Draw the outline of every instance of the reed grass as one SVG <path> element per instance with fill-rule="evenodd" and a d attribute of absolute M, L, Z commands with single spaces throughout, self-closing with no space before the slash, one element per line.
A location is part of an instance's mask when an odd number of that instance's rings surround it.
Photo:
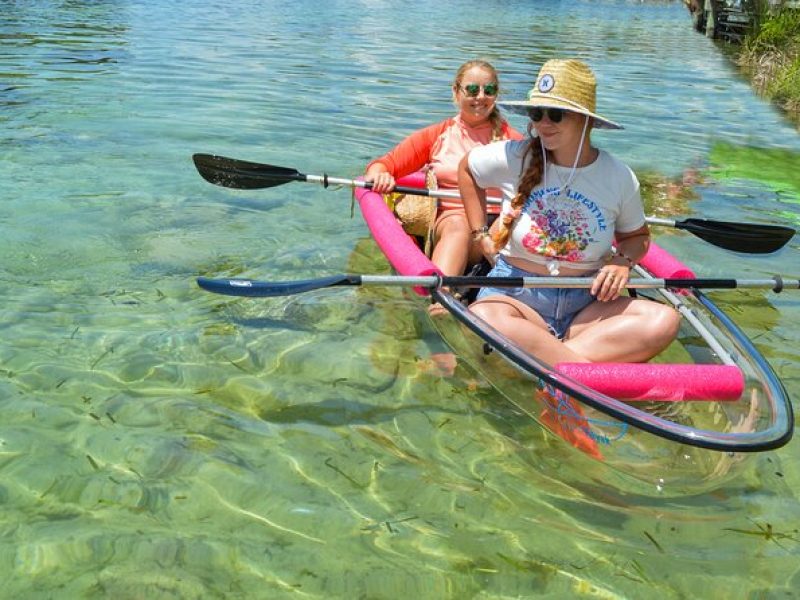
<path fill-rule="evenodd" d="M 766 2 L 760 0 L 757 4 L 756 26 L 753 31 L 746 39 L 739 54 L 737 62 L 750 76 L 757 91 L 776 102 L 780 107 L 787 111 L 796 123 L 800 126 L 800 9 L 783 5 L 770 7 Z"/>

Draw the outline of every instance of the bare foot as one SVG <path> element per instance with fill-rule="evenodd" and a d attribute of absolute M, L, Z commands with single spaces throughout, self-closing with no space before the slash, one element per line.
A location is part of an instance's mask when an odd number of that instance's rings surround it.
<path fill-rule="evenodd" d="M 447 314 L 447 311 L 442 304 L 438 303 L 433 303 L 427 308 L 429 316 L 434 317 L 438 317 Z"/>
<path fill-rule="evenodd" d="M 434 353 L 425 359 L 419 359 L 417 363 L 419 372 L 442 377 L 452 377 L 455 373 L 457 365 L 457 360 L 454 354 L 450 353 Z"/>
<path fill-rule="evenodd" d="M 431 360 L 436 366 L 441 375 L 449 377 L 454 375 L 457 365 L 457 360 L 455 354 L 451 353 L 435 353 L 430 356 Z"/>

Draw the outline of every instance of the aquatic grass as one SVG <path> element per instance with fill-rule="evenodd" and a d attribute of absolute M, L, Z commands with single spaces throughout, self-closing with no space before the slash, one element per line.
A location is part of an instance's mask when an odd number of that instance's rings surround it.
<path fill-rule="evenodd" d="M 640 184 L 640 191 L 647 214 L 666 215 L 672 215 L 687 214 L 691 212 L 690 204 L 700 198 L 695 188 L 702 183 L 702 177 L 699 171 L 693 168 L 687 168 L 680 177 L 668 177 L 656 170 L 639 170 L 636 174 Z"/>
<path fill-rule="evenodd" d="M 6 597 L 222 598 L 273 597 L 396 598 L 519 597 L 640 598 L 793 596 L 800 544 L 789 538 L 800 521 L 800 462 L 796 443 L 759 459 L 751 470 L 710 492 L 683 497 L 658 490 L 630 491 L 621 472 L 605 477 L 595 462 L 549 434 L 460 361 L 452 378 L 434 372 L 430 353 L 448 351 L 412 290 L 370 287 L 267 300 L 225 299 L 198 290 L 195 276 L 299 279 L 340 272 L 388 274 L 390 269 L 357 212 L 350 219 L 349 194 L 298 184 L 257 192 L 227 190 L 205 183 L 192 166 L 191 153 L 205 151 L 351 177 L 413 129 L 453 114 L 448 85 L 458 63 L 484 55 L 500 67 L 508 99 L 524 96 L 544 55 L 579 54 L 599 70 L 602 112 L 624 119 L 625 132 L 598 135 L 598 143 L 631 165 L 652 193 L 649 208 L 669 216 L 759 220 L 796 219 L 798 185 L 792 184 L 800 138 L 730 70 L 716 48 L 691 30 L 679 2 L 580 0 L 505 3 L 487 19 L 485 2 L 426 3 L 423 11 L 384 1 L 379 14 L 353 2 L 4 2 L 0 8 L 3 198 L 0 202 L 0 415 L 0 560 Z M 720 291 L 712 296 L 760 346 L 794 396 L 800 393 L 800 316 L 797 296 Z M 768 257 L 743 258 L 666 228 L 653 229 L 658 242 L 707 276 L 797 271 L 798 244 Z M 715 142 L 753 146 L 749 153 L 720 159 L 731 179 L 705 169 Z M 414 45 L 398 34 L 398 22 L 414 32 Z M 684 177 L 687 168 L 700 169 L 701 182 Z"/>

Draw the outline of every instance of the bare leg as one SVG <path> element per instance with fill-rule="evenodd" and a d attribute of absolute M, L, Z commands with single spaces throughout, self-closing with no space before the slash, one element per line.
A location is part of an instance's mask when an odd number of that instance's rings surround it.
<path fill-rule="evenodd" d="M 529 307 L 515 299 L 497 294 L 478 301 L 471 306 L 471 310 L 523 349 L 539 359 L 551 365 L 561 362 L 589 362 L 589 359 L 584 357 L 554 336 L 541 316 Z"/>
<path fill-rule="evenodd" d="M 624 297 L 610 302 L 593 302 L 579 313 L 569 330 L 564 343 L 553 336 L 543 319 L 533 309 L 510 297 L 497 295 L 488 297 L 473 304 L 470 309 L 522 348 L 546 363 L 553 365 L 562 362 L 645 362 L 666 348 L 677 335 L 680 319 L 678 313 L 670 307 L 651 301 Z"/>
<path fill-rule="evenodd" d="M 680 323 L 680 316 L 673 308 L 649 300 L 621 297 L 609 302 L 593 302 L 579 313 L 568 330 L 564 344 L 573 352 L 591 362 L 645 362 L 665 349 L 677 335 Z"/>
<path fill-rule="evenodd" d="M 462 275 L 467 267 L 472 247 L 476 245 L 471 240 L 468 223 L 463 210 L 447 210 L 438 218 L 435 228 L 435 244 L 431 259 L 434 264 L 447 276 Z M 434 303 L 429 308 L 428 313 L 433 316 L 439 316 L 447 312 L 440 304 Z"/>
<path fill-rule="evenodd" d="M 469 227 L 463 211 L 446 211 L 436 223 L 435 234 L 435 245 L 432 256 L 432 261 L 446 276 L 462 275 L 467 265 L 470 251 L 471 243 Z"/>
<path fill-rule="evenodd" d="M 470 309 L 476 313 L 524 349 L 538 358 L 551 365 L 561 362 L 587 362 L 584 358 L 576 354 L 552 334 L 543 319 L 534 310 L 515 299 L 505 296 L 497 295 L 475 302 Z M 543 390 L 534 390 L 535 402 L 544 404 L 538 420 L 552 432 L 582 451 L 599 460 L 604 460 L 597 443 L 584 431 L 587 427 L 580 404 L 569 398 L 556 399 Z"/>

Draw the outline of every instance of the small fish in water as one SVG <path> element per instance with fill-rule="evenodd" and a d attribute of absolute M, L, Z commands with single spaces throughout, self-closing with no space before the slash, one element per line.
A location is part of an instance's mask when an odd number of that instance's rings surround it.
<path fill-rule="evenodd" d="M 385 448 L 397 457 L 412 463 L 421 463 L 422 459 L 416 455 L 400 448 L 388 435 L 371 428 L 363 426 L 356 426 L 354 429 L 377 444 Z"/>

